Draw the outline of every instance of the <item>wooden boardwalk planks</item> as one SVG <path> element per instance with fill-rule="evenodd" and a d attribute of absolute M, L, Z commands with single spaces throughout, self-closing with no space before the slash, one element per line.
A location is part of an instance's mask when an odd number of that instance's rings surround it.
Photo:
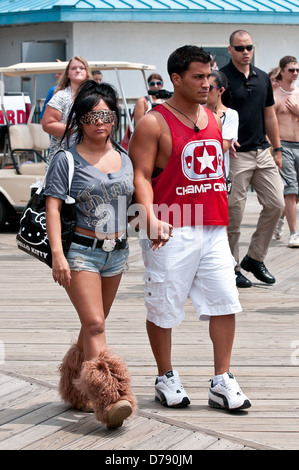
<path fill-rule="evenodd" d="M 143 302 L 143 265 L 137 240 L 131 240 L 130 270 L 123 278 L 118 295 L 107 322 L 107 339 L 112 348 L 126 360 L 132 376 L 133 387 L 138 399 L 139 408 L 137 414 L 118 430 L 109 431 L 95 420 L 94 415 L 76 412 L 60 401 L 57 391 L 58 366 L 71 341 L 77 337 L 79 322 L 64 290 L 51 281 L 51 270 L 21 252 L 15 247 L 15 233 L 0 233 L 0 449 L 54 450 L 59 449 L 143 450 L 246 449 L 299 449 L 299 375 L 298 370 L 299 352 L 299 250 L 287 248 L 288 229 L 285 229 L 282 241 L 273 240 L 265 263 L 278 281 L 272 286 L 263 285 L 248 275 L 254 283 L 253 288 L 239 290 L 243 311 L 237 318 L 237 328 L 231 368 L 241 386 L 251 399 L 254 406 L 247 411 L 231 414 L 209 408 L 207 404 L 207 391 L 213 372 L 212 348 L 208 335 L 208 323 L 199 323 L 190 300 L 186 305 L 186 319 L 173 333 L 173 361 L 191 398 L 191 406 L 179 410 L 163 408 L 153 400 L 153 386 L 156 370 L 145 329 L 145 310 Z M 244 255 L 260 209 L 254 193 L 249 193 L 241 240 L 241 254 Z"/>

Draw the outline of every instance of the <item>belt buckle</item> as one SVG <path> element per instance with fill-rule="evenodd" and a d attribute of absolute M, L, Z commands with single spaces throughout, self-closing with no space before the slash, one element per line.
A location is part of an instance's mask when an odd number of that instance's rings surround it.
<path fill-rule="evenodd" d="M 106 252 L 110 252 L 114 250 L 116 243 L 116 241 L 111 239 L 105 239 L 101 248 L 102 248 L 102 250 Z"/>

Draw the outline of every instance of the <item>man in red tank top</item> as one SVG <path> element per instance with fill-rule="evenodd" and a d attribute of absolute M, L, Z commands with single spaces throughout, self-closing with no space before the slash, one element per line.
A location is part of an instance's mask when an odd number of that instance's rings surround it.
<path fill-rule="evenodd" d="M 140 221 L 140 239 L 145 267 L 145 303 L 147 310 L 147 331 L 158 370 L 155 386 L 155 398 L 165 406 L 182 407 L 189 405 L 190 400 L 180 381 L 178 372 L 173 369 L 171 359 L 171 342 L 172 328 L 179 325 L 184 318 L 184 305 L 189 295 L 201 320 L 209 320 L 210 332 L 214 353 L 214 375 L 209 391 L 209 406 L 231 410 L 248 408 L 252 405 L 229 370 L 235 330 L 235 313 L 241 312 L 234 272 L 234 263 L 227 240 L 226 227 L 228 223 L 227 197 L 224 175 L 221 129 L 221 120 L 201 104 L 206 103 L 208 94 L 211 56 L 201 48 L 194 46 L 183 46 L 172 53 L 168 60 L 168 72 L 175 91 L 169 100 L 153 109 L 138 122 L 130 143 L 129 154 L 133 162 L 135 175 L 135 200 L 144 216 Z"/>

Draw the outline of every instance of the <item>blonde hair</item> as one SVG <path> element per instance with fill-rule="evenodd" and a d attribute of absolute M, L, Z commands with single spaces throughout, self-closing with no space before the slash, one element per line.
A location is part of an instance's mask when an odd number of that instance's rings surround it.
<path fill-rule="evenodd" d="M 55 89 L 55 93 L 60 90 L 62 90 L 66 88 L 70 85 L 70 80 L 68 76 L 69 69 L 72 61 L 77 60 L 81 62 L 84 66 L 85 69 L 87 73 L 86 79 L 91 79 L 92 77 L 92 73 L 88 63 L 87 60 L 80 56 L 73 56 L 69 61 L 67 66 L 63 73 L 59 81 L 57 88 Z"/>
<path fill-rule="evenodd" d="M 272 68 L 268 73 L 268 75 L 271 79 L 272 75 L 275 79 L 279 71 L 279 68 L 277 67 Z"/>

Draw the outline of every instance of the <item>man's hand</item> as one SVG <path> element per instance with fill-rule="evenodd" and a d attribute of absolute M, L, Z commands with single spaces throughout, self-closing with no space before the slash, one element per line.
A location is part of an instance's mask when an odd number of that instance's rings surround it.
<path fill-rule="evenodd" d="M 287 101 L 286 99 L 285 105 L 288 110 L 296 116 L 299 117 L 299 107 L 298 102 L 297 102 L 292 98 L 290 97 Z"/>
<path fill-rule="evenodd" d="M 274 160 L 278 168 L 281 169 L 282 167 L 282 152 L 280 151 L 276 152 L 274 152 Z"/>
<path fill-rule="evenodd" d="M 172 232 L 173 226 L 165 222 L 155 219 L 155 221 L 151 221 L 149 229 L 148 234 L 149 239 L 152 241 L 151 247 L 154 251 L 157 247 L 158 249 L 165 245 L 173 235 Z"/>
<path fill-rule="evenodd" d="M 240 145 L 238 141 L 233 141 L 230 146 L 229 150 L 229 154 L 230 158 L 237 158 L 237 154 L 236 151 L 237 153 L 236 147 L 240 147 Z"/>

